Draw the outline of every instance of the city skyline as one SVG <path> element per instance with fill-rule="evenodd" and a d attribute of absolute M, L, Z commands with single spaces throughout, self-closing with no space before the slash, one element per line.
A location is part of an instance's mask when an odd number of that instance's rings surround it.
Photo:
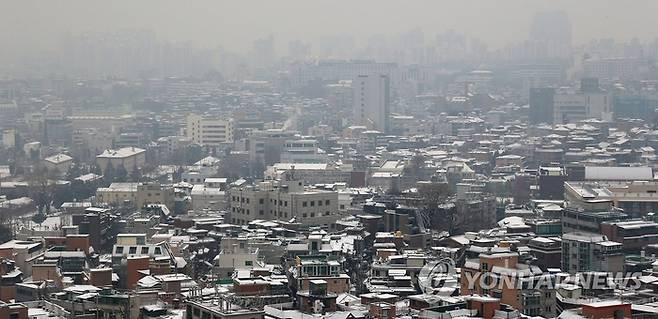
<path fill-rule="evenodd" d="M 365 0 L 189 1 L 10 0 L 0 14 L 0 216 L 0 319 L 267 319 L 310 318 L 357 319 L 530 319 L 658 319 L 658 42 L 657 1 L 565 0 L 415 0 L 403 2 Z"/>
<path fill-rule="evenodd" d="M 651 12 L 658 8 L 658 4 L 651 1 L 637 1 L 630 5 L 612 1 L 535 1 L 531 2 L 515 0 L 497 1 L 412 1 L 401 7 L 394 4 L 368 0 L 355 3 L 317 1 L 311 2 L 292 0 L 259 3 L 252 1 L 229 2 L 219 1 L 199 1 L 183 6 L 174 1 L 113 1 L 111 5 L 98 1 L 44 1 L 10 1 L 0 20 L 0 39 L 6 43 L 36 48 L 64 35 L 82 32 L 112 32 L 123 29 L 154 30 L 164 41 L 191 42 L 200 47 L 212 48 L 219 46 L 241 53 L 246 53 L 255 39 L 273 35 L 280 41 L 280 49 L 291 40 L 311 41 L 323 36 L 350 35 L 360 42 L 376 34 L 396 35 L 421 27 L 429 36 L 452 29 L 483 41 L 490 47 L 496 49 L 526 39 L 534 14 L 543 11 L 564 11 L 573 22 L 574 45 L 586 44 L 590 39 L 603 38 L 629 40 L 636 37 L 645 41 L 652 40 L 656 35 L 651 27 Z M 362 23 L 364 17 L 369 17 L 368 23 Z M 10 30 L 22 29 L 20 34 Z"/>

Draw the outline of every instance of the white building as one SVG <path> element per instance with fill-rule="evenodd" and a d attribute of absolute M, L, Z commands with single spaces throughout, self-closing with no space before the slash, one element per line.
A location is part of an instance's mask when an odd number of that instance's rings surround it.
<path fill-rule="evenodd" d="M 216 147 L 226 143 L 231 143 L 234 139 L 234 123 L 232 119 L 222 119 L 211 117 L 206 117 L 195 114 L 191 114 L 187 116 L 186 125 L 186 135 L 194 143 L 211 147 Z"/>
<path fill-rule="evenodd" d="M 224 210 L 226 209 L 226 203 L 225 192 L 221 188 L 215 187 L 208 187 L 202 184 L 203 185 L 194 185 L 191 191 L 191 196 L 192 206 L 193 210 L 197 212 L 202 211 L 206 209 L 215 211 Z"/>
<path fill-rule="evenodd" d="M 300 140 L 289 140 L 285 142 L 283 150 L 281 154 L 281 163 L 326 163 L 327 159 L 327 155 L 325 151 L 319 148 L 317 140 L 305 139 Z"/>
<path fill-rule="evenodd" d="M 604 79 L 619 79 L 623 80 L 632 79 L 633 77 L 638 75 L 638 70 L 640 67 L 640 60 L 636 58 L 627 58 L 624 57 L 620 58 L 592 58 L 583 62 L 583 70 L 585 75 L 589 77 L 594 77 Z"/>
<path fill-rule="evenodd" d="M 200 160 L 193 165 L 186 167 L 185 171 L 181 175 L 181 180 L 184 182 L 196 185 L 200 185 L 204 183 L 206 179 L 217 176 L 220 160 L 212 156 L 208 156 Z"/>
<path fill-rule="evenodd" d="M 295 179 L 303 181 L 307 185 L 345 182 L 350 183 L 353 169 L 353 164 L 343 164 L 339 165 L 335 164 L 319 163 L 278 163 L 267 167 L 264 175 L 266 180 L 276 180 L 285 179 L 286 174 L 292 173 Z"/>
<path fill-rule="evenodd" d="M 252 269 L 261 266 L 259 255 L 259 249 L 255 247 L 249 247 L 247 238 L 226 238 L 223 239 L 220 247 L 222 251 L 213 259 L 214 266 L 214 270 L 213 272 L 223 278 L 230 278 L 236 270 Z"/>
<path fill-rule="evenodd" d="M 5 148 L 14 148 L 16 145 L 16 130 L 14 129 L 4 129 L 2 132 L 2 147 Z"/>
<path fill-rule="evenodd" d="M 218 211 L 219 210 L 224 210 L 227 208 L 226 195 L 225 191 L 227 187 L 227 178 L 206 178 L 203 184 L 194 185 L 191 191 L 190 195 L 192 202 L 192 207 L 194 211 L 201 211 L 205 209 Z"/>
<path fill-rule="evenodd" d="M 560 124 L 569 123 L 573 123 L 584 120 L 594 118 L 606 121 L 612 121 L 612 100 L 607 92 L 573 92 L 563 91 L 555 94 L 554 99 L 554 123 Z"/>
<path fill-rule="evenodd" d="M 27 156 L 32 159 L 37 159 L 41 157 L 41 142 L 31 142 L 24 144 L 23 149 L 23 150 L 26 155 Z"/>
<path fill-rule="evenodd" d="M 62 176 L 66 175 L 66 174 L 73 163 L 73 158 L 65 154 L 57 154 L 44 159 L 44 165 L 48 170 L 50 172 L 58 172 Z"/>
<path fill-rule="evenodd" d="M 253 186 L 234 187 L 230 189 L 228 198 L 229 202 L 231 220 L 232 224 L 246 225 L 251 221 L 260 219 L 271 220 L 294 220 L 306 226 L 331 226 L 340 216 L 338 210 L 338 193 L 334 191 L 318 190 L 305 187 L 302 181 L 266 181 Z"/>
<path fill-rule="evenodd" d="M 96 162 L 104 173 L 110 163 L 115 170 L 121 166 L 129 172 L 135 167 L 140 168 L 145 164 L 146 157 L 146 152 L 144 149 L 133 147 L 128 147 L 115 150 L 106 150 L 96 157 Z"/>
<path fill-rule="evenodd" d="M 175 152 L 180 149 L 188 145 L 192 142 L 188 137 L 182 136 L 168 136 L 164 137 L 160 137 L 156 142 L 159 148 L 161 156 L 171 156 Z"/>
<path fill-rule="evenodd" d="M 352 83 L 353 91 L 353 100 L 354 124 L 367 126 L 369 129 L 373 129 L 384 133 L 388 131 L 390 110 L 390 85 L 388 76 L 379 74 L 372 74 L 368 75 L 360 75 L 355 78 Z"/>

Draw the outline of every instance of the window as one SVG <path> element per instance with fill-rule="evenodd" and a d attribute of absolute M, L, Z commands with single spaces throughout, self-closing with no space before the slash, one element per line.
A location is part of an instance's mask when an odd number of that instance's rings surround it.
<path fill-rule="evenodd" d="M 263 210 L 259 210 L 259 215 L 264 215 L 264 211 Z"/>
<path fill-rule="evenodd" d="M 318 202 L 318 206 L 322 206 L 322 202 L 320 199 Z"/>
<path fill-rule="evenodd" d="M 117 246 L 116 249 L 116 254 L 122 254 L 124 250 L 124 247 L 122 246 Z"/>
<path fill-rule="evenodd" d="M 310 206 L 313 207 L 315 206 L 315 201 L 310 201 Z"/>
<path fill-rule="evenodd" d="M 253 266 L 253 262 L 249 260 L 245 261 L 245 266 Z"/>
<path fill-rule="evenodd" d="M 288 205 L 288 201 L 284 201 L 284 206 L 287 207 Z"/>
<path fill-rule="evenodd" d="M 154 254 L 159 255 L 162 253 L 161 248 L 159 247 L 155 247 L 154 252 Z"/>
<path fill-rule="evenodd" d="M 149 247 L 145 246 L 146 247 L 142 247 L 141 250 L 141 254 L 143 255 L 147 255 L 149 251 Z"/>
<path fill-rule="evenodd" d="M 302 216 L 304 218 L 308 217 L 307 216 L 307 213 L 303 213 Z"/>
<path fill-rule="evenodd" d="M 311 217 L 315 217 L 315 213 L 313 212 L 311 213 L 310 214 Z"/>
<path fill-rule="evenodd" d="M 137 247 L 135 246 L 131 246 L 129 249 L 129 254 L 136 254 L 137 250 Z"/>
<path fill-rule="evenodd" d="M 330 200 L 325 200 L 325 205 L 328 206 L 330 205 Z"/>
<path fill-rule="evenodd" d="M 259 204 L 264 204 L 264 199 L 260 198 L 262 199 L 259 199 Z"/>
<path fill-rule="evenodd" d="M 302 205 L 303 207 L 307 207 L 307 202 L 305 201 L 301 203 L 303 204 Z"/>

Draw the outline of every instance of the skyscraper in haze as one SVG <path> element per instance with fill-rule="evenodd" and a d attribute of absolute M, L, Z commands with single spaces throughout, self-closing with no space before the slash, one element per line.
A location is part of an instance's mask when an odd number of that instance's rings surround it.
<path fill-rule="evenodd" d="M 555 88 L 530 88 L 529 95 L 529 121 L 534 124 L 543 123 L 552 123 L 553 121 Z"/>
<path fill-rule="evenodd" d="M 535 14 L 531 23 L 529 35 L 529 41 L 536 42 L 544 51 L 545 57 L 552 58 L 565 58 L 571 56 L 572 48 L 572 33 L 571 22 L 568 15 L 563 11 L 544 11 Z"/>
<path fill-rule="evenodd" d="M 353 90 L 353 100 L 354 124 L 367 126 L 369 129 L 373 129 L 385 133 L 388 131 L 388 126 L 390 111 L 390 82 L 388 76 L 379 74 L 370 74 L 368 75 L 359 75 L 354 79 L 352 84 Z"/>
<path fill-rule="evenodd" d="M 275 47 L 274 38 L 271 34 L 270 36 L 263 38 L 258 39 L 253 42 L 253 61 L 255 69 L 269 68 L 274 64 L 275 58 Z"/>

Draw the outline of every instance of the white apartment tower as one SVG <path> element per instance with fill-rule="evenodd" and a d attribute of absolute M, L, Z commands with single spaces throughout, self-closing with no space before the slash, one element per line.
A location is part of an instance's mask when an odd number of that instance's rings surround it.
<path fill-rule="evenodd" d="M 376 130 L 386 134 L 388 128 L 390 109 L 390 82 L 388 76 L 380 74 L 371 74 L 369 75 L 360 75 L 355 78 L 352 83 L 353 91 L 353 100 L 354 124 L 366 126 L 370 129 Z"/>
<path fill-rule="evenodd" d="M 205 146 L 214 147 L 219 146 L 224 143 L 229 143 L 233 142 L 234 123 L 232 119 L 221 119 L 213 117 L 207 117 L 194 114 L 190 114 L 187 116 L 186 127 L 186 136 L 193 142 Z"/>

